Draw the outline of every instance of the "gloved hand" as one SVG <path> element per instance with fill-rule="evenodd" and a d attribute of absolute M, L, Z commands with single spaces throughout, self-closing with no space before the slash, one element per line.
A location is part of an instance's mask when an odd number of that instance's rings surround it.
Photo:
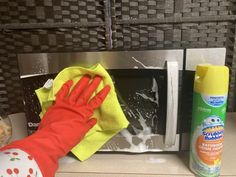
<path fill-rule="evenodd" d="M 65 83 L 57 93 L 56 98 L 54 105 L 50 107 L 43 117 L 38 129 L 34 134 L 24 139 L 14 142 L 7 146 L 3 148 L 3 150 L 11 148 L 18 148 L 24 151 L 33 156 L 37 163 L 44 177 L 53 177 L 58 166 L 58 159 L 64 156 L 77 144 L 78 144 L 85 135 L 96 123 L 96 119 L 91 117 L 93 114 L 94 110 L 100 106 L 106 97 L 110 90 L 110 86 L 105 86 L 102 90 L 91 99 L 90 98 L 98 86 L 102 79 L 96 75 L 90 84 L 90 76 L 84 76 L 75 86 L 73 90 L 69 93 L 73 82 L 70 80 Z"/>

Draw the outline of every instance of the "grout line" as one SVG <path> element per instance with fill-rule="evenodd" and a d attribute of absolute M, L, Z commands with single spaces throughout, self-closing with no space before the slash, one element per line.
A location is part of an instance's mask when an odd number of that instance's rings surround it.
<path fill-rule="evenodd" d="M 26 29 L 38 29 L 38 28 L 42 29 L 59 28 L 70 28 L 87 27 L 93 27 L 104 26 L 104 22 L 79 22 L 71 23 L 60 22 L 56 23 L 20 23 L 4 24 L 0 24 L 0 30 L 9 30 Z"/>
<path fill-rule="evenodd" d="M 209 22 L 220 22 L 235 21 L 236 19 L 236 15 L 226 15 L 222 16 L 212 16 L 206 17 L 208 18 L 201 16 L 203 17 L 175 17 L 161 18 L 157 18 L 141 19 L 143 18 L 128 20 L 117 20 L 116 24 L 160 24 L 177 23 L 186 23 Z"/>

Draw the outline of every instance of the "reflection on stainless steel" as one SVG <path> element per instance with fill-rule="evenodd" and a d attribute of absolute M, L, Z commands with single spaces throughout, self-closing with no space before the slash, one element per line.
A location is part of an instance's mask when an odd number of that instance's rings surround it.
<path fill-rule="evenodd" d="M 137 148 L 133 148 L 135 147 L 135 145 L 134 143 L 132 147 L 126 140 L 125 137 L 121 136 L 118 134 L 103 146 L 102 147 L 99 151 L 111 151 L 128 152 L 150 152 L 173 151 L 178 151 L 179 149 L 180 144 L 179 143 L 180 139 L 180 135 L 178 134 L 176 134 L 176 139 L 175 143 L 171 146 L 167 147 L 164 143 L 164 139 L 165 139 L 164 135 L 151 134 L 150 137 L 150 139 L 145 144 L 147 147 L 143 149 L 140 149 L 143 151 L 140 151 L 139 146 L 140 145 L 136 145 Z M 140 141 L 138 137 L 133 135 L 132 135 L 131 139 L 132 137 L 133 142 L 138 142 Z M 139 149 L 138 150 L 138 151 L 135 150 Z"/>
<path fill-rule="evenodd" d="M 186 70 L 196 71 L 195 70 L 197 65 L 207 63 L 217 65 L 225 65 L 226 49 L 227 48 L 205 48 L 201 49 L 187 49 L 186 58 Z"/>
<path fill-rule="evenodd" d="M 182 70 L 183 66 L 183 50 L 152 50 L 148 51 L 131 51 L 101 52 L 86 52 L 64 53 L 46 53 L 24 54 L 18 54 L 18 60 L 21 78 L 27 75 L 49 74 L 57 73 L 61 70 L 66 67 L 73 66 L 78 66 L 89 67 L 95 64 L 99 63 L 103 65 L 107 69 L 138 69 L 136 68 L 145 69 L 157 69 L 155 68 L 165 69 L 165 61 L 177 61 L 181 70 Z"/>

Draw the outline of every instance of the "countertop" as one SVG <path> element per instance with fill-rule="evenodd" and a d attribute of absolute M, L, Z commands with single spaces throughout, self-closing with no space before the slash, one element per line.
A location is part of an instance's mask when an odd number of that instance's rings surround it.
<path fill-rule="evenodd" d="M 63 158 L 60 162 L 60 166 L 56 177 L 115 177 L 153 177 L 151 176 L 160 177 L 175 177 L 173 176 L 187 177 L 194 176 L 188 168 L 188 152 L 183 152 L 176 154 L 158 154 L 156 153 L 148 154 L 95 154 L 89 159 L 83 162 L 78 161 L 72 157 L 67 157 Z M 227 116 L 225 132 L 224 149 L 222 160 L 221 176 L 227 177 L 232 176 L 236 177 L 236 155 L 235 151 L 236 141 L 236 113 L 228 113 Z"/>

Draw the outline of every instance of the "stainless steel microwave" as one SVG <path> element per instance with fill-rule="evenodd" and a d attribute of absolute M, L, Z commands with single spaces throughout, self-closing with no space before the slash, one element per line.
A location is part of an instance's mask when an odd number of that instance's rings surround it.
<path fill-rule="evenodd" d="M 28 122 L 28 131 L 30 135 L 38 128 L 40 107 L 36 96 L 34 90 L 42 86 L 48 79 L 52 79 L 65 67 L 78 65 L 80 66 L 89 67 L 97 63 L 101 63 L 108 71 L 113 79 L 120 104 L 130 124 L 128 128 L 122 131 L 103 146 L 99 151 L 126 152 L 152 152 L 175 151 L 185 150 L 188 146 L 189 136 L 191 121 L 192 97 L 193 82 L 195 66 L 201 63 L 210 63 L 220 65 L 225 65 L 225 54 L 226 50 L 223 48 L 212 48 L 208 49 L 188 49 L 166 50 L 128 51 L 112 51 L 90 52 L 58 53 L 46 53 L 18 54 L 18 60 L 22 85 L 24 93 L 24 103 L 25 111 Z"/>

